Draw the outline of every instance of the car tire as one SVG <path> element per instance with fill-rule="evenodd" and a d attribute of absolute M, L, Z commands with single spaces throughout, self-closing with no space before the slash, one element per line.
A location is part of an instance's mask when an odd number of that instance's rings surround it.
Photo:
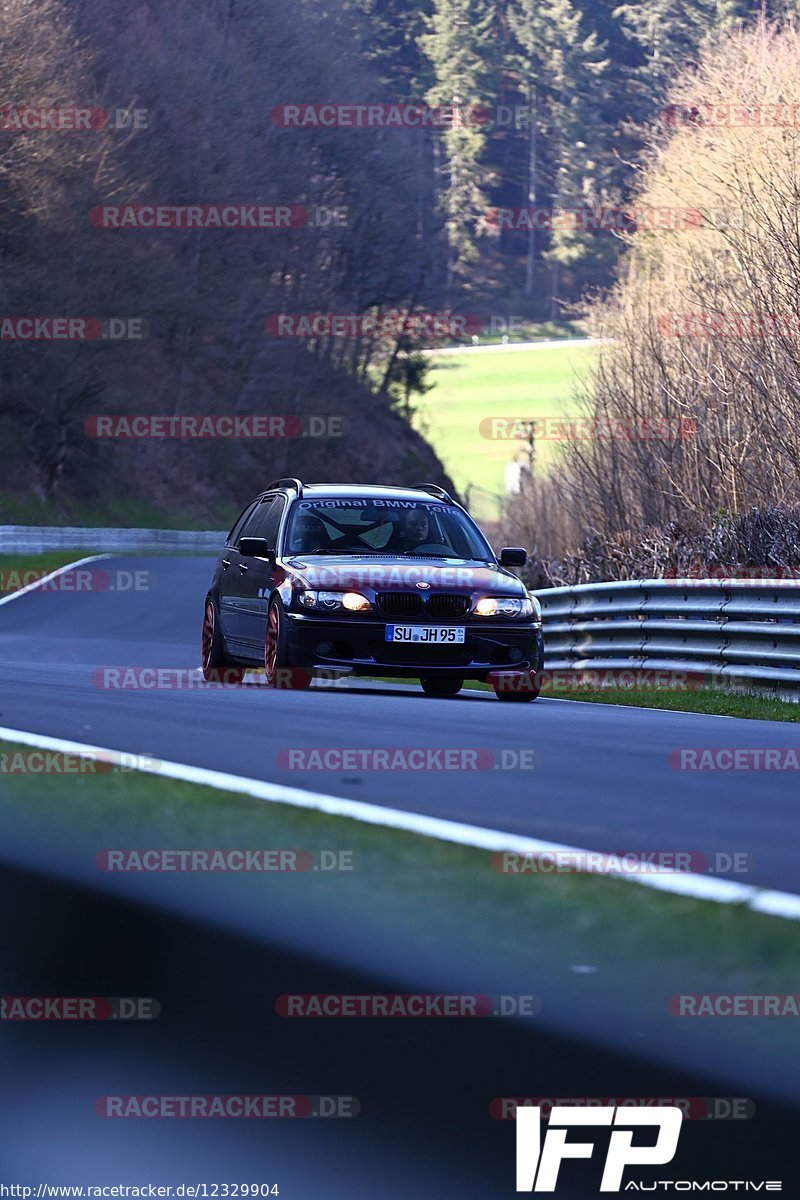
<path fill-rule="evenodd" d="M 503 677 L 514 673 L 504 672 L 489 679 L 497 699 L 504 702 L 527 703 L 533 702 L 538 698 L 541 688 L 541 672 L 519 672 L 520 684 L 518 688 L 509 686 L 503 682 Z"/>
<path fill-rule="evenodd" d="M 304 690 L 310 686 L 313 676 L 310 669 L 292 665 L 289 654 L 287 621 L 280 600 L 274 597 L 269 606 L 265 639 L 264 662 L 266 683 L 268 687 L 291 690 Z"/>
<path fill-rule="evenodd" d="M 420 678 L 420 682 L 423 692 L 427 695 L 438 697 L 449 697 L 457 695 L 462 689 L 464 682 L 463 677 L 429 676 Z"/>
<path fill-rule="evenodd" d="M 246 674 L 246 668 L 229 664 L 224 652 L 224 646 L 215 604 L 212 598 L 207 597 L 201 639 L 201 671 L 206 682 L 233 685 L 242 684 Z"/>

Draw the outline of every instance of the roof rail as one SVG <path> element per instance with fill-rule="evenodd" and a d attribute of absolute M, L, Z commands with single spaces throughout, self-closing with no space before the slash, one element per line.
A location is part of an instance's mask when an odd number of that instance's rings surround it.
<path fill-rule="evenodd" d="M 429 484 L 416 485 L 415 490 L 425 491 L 438 498 L 446 501 L 450 503 L 455 503 L 452 498 L 446 490 L 437 485 Z"/>
<path fill-rule="evenodd" d="M 292 487 L 297 491 L 298 497 L 302 497 L 303 493 L 303 484 L 300 479 L 293 477 L 283 477 L 274 481 L 268 486 L 267 490 L 271 490 L 284 487 Z"/>

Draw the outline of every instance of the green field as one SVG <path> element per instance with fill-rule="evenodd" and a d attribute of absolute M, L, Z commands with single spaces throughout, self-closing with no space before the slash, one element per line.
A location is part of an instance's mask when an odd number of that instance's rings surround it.
<path fill-rule="evenodd" d="M 499 349 L 455 355 L 435 355 L 429 378 L 434 387 L 416 402 L 415 425 L 433 445 L 462 496 L 472 485 L 471 508 L 479 518 L 497 516 L 497 505 L 486 492 L 501 496 L 505 487 L 505 466 L 525 450 L 525 442 L 484 438 L 479 431 L 480 423 L 488 417 L 537 418 L 565 416 L 576 411 L 575 389 L 580 380 L 586 377 L 598 354 L 596 347 L 566 343 L 561 346 L 517 351 Z M 556 451 L 558 441 L 541 442 L 537 450 L 537 462 L 544 466 Z"/>

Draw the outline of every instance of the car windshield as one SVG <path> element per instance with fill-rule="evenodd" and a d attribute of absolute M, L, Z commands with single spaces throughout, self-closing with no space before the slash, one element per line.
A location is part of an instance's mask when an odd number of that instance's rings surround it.
<path fill-rule="evenodd" d="M 383 499 L 321 499 L 296 502 L 290 519 L 284 551 L 286 555 L 333 554 L 372 554 L 462 559 L 485 562 L 495 559 L 491 549 L 477 528 L 462 511 L 449 504 Z"/>

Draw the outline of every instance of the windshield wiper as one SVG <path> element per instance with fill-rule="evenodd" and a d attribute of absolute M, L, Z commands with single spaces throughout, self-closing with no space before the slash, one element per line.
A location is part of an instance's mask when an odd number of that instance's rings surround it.
<path fill-rule="evenodd" d="M 382 551 L 356 551 L 326 547 L 313 550 L 293 553 L 292 557 L 296 558 L 309 557 L 317 555 L 332 555 L 344 557 L 371 556 L 384 556 Z"/>
<path fill-rule="evenodd" d="M 403 556 L 412 556 L 420 558 L 433 559 L 442 559 L 448 561 L 461 561 L 466 562 L 481 563 L 488 566 L 495 565 L 492 560 L 466 557 L 461 555 L 453 554 L 443 554 L 417 553 L 413 550 L 408 550 L 404 552 Z"/>

